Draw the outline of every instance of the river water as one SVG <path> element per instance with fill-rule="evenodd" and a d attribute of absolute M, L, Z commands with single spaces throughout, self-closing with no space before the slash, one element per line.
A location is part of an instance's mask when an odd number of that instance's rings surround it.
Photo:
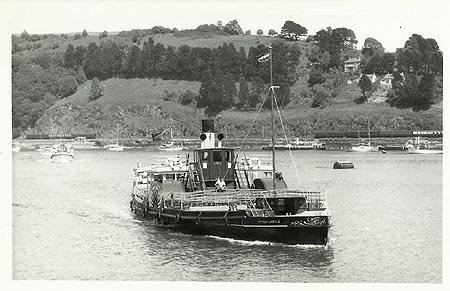
<path fill-rule="evenodd" d="M 277 152 L 277 168 L 282 171 L 289 187 L 326 191 L 333 224 L 329 246 L 291 246 L 261 242 L 247 242 L 207 236 L 191 236 L 157 228 L 150 223 L 136 219 L 128 209 L 133 177 L 133 168 L 138 160 L 144 165 L 156 160 L 166 158 L 161 153 L 142 150 L 112 152 L 98 151 L 78 151 L 72 163 L 59 164 L 51 163 L 49 157 L 36 152 L 13 153 L 12 233 L 13 237 L 13 279 L 50 280 L 130 280 L 195 281 L 272 282 L 337 282 L 442 283 L 442 155 L 414 155 L 403 153 L 361 153 L 301 151 L 293 152 Z M 336 160 L 352 160 L 356 169 L 333 170 L 332 165 Z M 267 152 L 247 152 L 251 156 L 270 159 Z"/>

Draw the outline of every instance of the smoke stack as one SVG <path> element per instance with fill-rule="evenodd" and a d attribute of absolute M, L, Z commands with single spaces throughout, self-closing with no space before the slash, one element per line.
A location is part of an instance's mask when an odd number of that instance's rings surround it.
<path fill-rule="evenodd" d="M 201 148 L 214 148 L 215 146 L 214 122 L 214 120 L 210 119 L 204 119 L 206 120 L 202 120 L 202 134 L 200 135 L 200 139 L 202 140 L 201 144 Z"/>

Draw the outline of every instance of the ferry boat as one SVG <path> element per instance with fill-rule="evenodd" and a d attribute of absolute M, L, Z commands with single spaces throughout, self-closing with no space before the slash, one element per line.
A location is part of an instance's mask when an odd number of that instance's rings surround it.
<path fill-rule="evenodd" d="M 139 164 L 134 171 L 135 177 L 130 207 L 135 214 L 155 220 L 158 225 L 187 233 L 208 235 L 254 241 L 254 240 L 276 242 L 290 244 L 305 244 L 326 245 L 331 224 L 325 196 L 318 191 L 296 190 L 288 189 L 281 172 L 276 172 L 274 178 L 272 169 L 254 159 L 245 158 L 239 160 L 234 148 L 223 147 L 214 143 L 214 132 L 204 130 L 201 148 L 195 149 L 192 156 L 188 155 L 184 161 L 170 160 L 166 163 L 143 167 Z M 227 186 L 225 191 L 218 191 L 215 186 L 216 180 L 220 175 Z"/>
<path fill-rule="evenodd" d="M 65 144 L 61 143 L 59 144 L 53 145 L 51 153 L 51 161 L 54 162 L 68 162 L 73 161 L 74 157 L 74 150 L 70 144 Z"/>
<path fill-rule="evenodd" d="M 319 192 L 299 189 L 289 189 L 281 173 L 275 169 L 275 149 L 272 147 L 272 166 L 268 167 L 258 162 L 250 164 L 245 154 L 242 158 L 239 149 L 222 146 L 223 134 L 214 132 L 214 120 L 202 120 L 201 147 L 194 149 L 192 155 L 188 154 L 184 160 L 172 160 L 165 163 L 143 166 L 139 164 L 134 170 L 134 179 L 130 207 L 136 215 L 152 220 L 159 226 L 190 234 L 198 234 L 252 241 L 264 241 L 288 244 L 300 244 L 327 245 L 331 223 L 331 214 L 327 206 L 326 196 Z M 272 109 L 275 102 L 274 90 L 275 86 L 270 85 Z M 220 182 L 225 184 L 225 189 L 215 187 Z M 272 146 L 274 143 L 274 138 L 272 129 Z M 274 120 L 272 113 L 272 128 Z"/>

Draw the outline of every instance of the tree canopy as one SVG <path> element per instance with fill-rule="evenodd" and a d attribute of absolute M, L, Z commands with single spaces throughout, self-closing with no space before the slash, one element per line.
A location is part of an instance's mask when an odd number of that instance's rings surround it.
<path fill-rule="evenodd" d="M 293 40 L 291 41 L 299 40 L 301 36 L 306 35 L 308 31 L 307 29 L 299 24 L 289 20 L 285 22 L 285 23 L 281 29 L 281 33 L 280 36 L 285 39 L 288 40 Z"/>

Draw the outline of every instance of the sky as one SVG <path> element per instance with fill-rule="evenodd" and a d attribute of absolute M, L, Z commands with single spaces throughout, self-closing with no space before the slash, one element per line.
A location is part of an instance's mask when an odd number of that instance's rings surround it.
<path fill-rule="evenodd" d="M 278 33 L 286 20 L 291 20 L 307 28 L 309 35 L 327 27 L 345 27 L 353 30 L 359 42 L 358 47 L 363 45 L 365 38 L 372 37 L 381 42 L 387 51 L 394 52 L 396 48 L 402 47 L 407 39 L 414 33 L 420 34 L 425 38 L 434 38 L 443 50 L 445 38 L 445 28 L 448 27 L 449 1 L 437 0 L 420 1 L 414 0 L 358 0 L 308 0 L 304 1 L 284 0 L 277 1 L 269 0 L 230 0 L 226 1 L 204 0 L 189 1 L 173 0 L 158 1 L 110 0 L 73 1 L 67 0 L 39 1 L 27 1 L 23 0 L 9 1 L 0 0 L 1 10 L 0 14 L 6 23 L 6 29 L 11 33 L 20 33 L 24 30 L 31 34 L 80 32 L 85 28 L 88 32 L 115 31 L 150 28 L 159 25 L 170 28 L 192 29 L 201 24 L 216 24 L 219 19 L 224 24 L 231 20 L 236 19 L 244 31 L 249 30 L 254 34 L 261 28 L 266 34 L 269 29 L 275 29 Z"/>

